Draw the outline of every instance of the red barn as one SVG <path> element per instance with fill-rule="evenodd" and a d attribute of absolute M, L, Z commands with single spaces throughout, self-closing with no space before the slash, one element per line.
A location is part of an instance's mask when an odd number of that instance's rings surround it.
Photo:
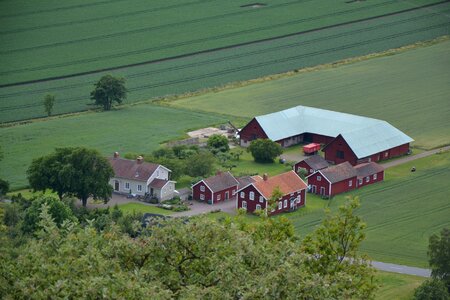
<path fill-rule="evenodd" d="M 216 176 L 210 177 L 202 180 L 198 182 L 192 186 L 192 194 L 194 200 L 206 201 L 208 204 L 212 204 L 234 198 L 236 192 L 238 188 L 238 182 L 230 172 L 219 172 Z"/>
<path fill-rule="evenodd" d="M 260 138 L 267 138 L 277 142 L 284 147 L 306 142 L 324 144 L 325 159 L 336 164 L 347 161 L 354 165 L 359 163 L 382 160 L 409 153 L 409 145 L 413 140 L 408 136 L 385 121 L 343 113 L 302 106 L 298 106 L 289 109 L 253 118 L 239 133 L 241 146 L 247 147 L 251 141 Z"/>
<path fill-rule="evenodd" d="M 345 162 L 338 165 L 333 166 L 317 171 L 311 175 L 307 177 L 308 183 L 309 188 L 311 193 L 317 194 L 322 196 L 329 197 L 352 190 L 357 188 L 357 173 L 356 171 L 349 162 Z"/>
<path fill-rule="evenodd" d="M 276 214 L 283 212 L 296 210 L 296 209 L 305 205 L 306 189 L 307 187 L 304 181 L 293 171 L 289 171 L 272 177 L 265 175 L 262 177 L 252 177 L 254 181 L 239 189 L 237 193 L 237 208 L 244 208 L 249 212 L 253 212 L 256 210 L 266 209 L 267 204 L 273 193 L 274 189 L 278 187 L 281 191 L 283 195 L 279 200 L 275 209 L 270 212 L 270 216 Z"/>
<path fill-rule="evenodd" d="M 384 180 L 384 168 L 380 165 L 376 163 L 372 162 L 368 163 L 364 163 L 356 166 L 353 168 L 356 170 L 358 182 L 357 183 L 358 188 L 366 185 L 375 183 Z"/>
<path fill-rule="evenodd" d="M 312 156 L 307 158 L 301 161 L 296 163 L 294 166 L 294 170 L 297 174 L 299 173 L 301 169 L 305 169 L 307 172 L 307 176 L 308 176 L 317 171 L 326 168 L 331 165 L 324 159 L 324 158 L 318 155 L 314 155 Z"/>

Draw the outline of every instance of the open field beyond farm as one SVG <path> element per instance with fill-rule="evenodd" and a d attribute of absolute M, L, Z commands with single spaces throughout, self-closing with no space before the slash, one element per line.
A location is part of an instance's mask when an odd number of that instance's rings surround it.
<path fill-rule="evenodd" d="M 87 110 L 93 83 L 106 73 L 126 78 L 129 91 L 128 103 L 219 86 L 232 82 L 240 81 L 382 51 L 450 34 L 450 21 L 446 15 L 450 12 L 450 2 L 429 0 L 401 1 L 392 0 L 346 1 L 305 0 L 268 2 L 261 8 L 239 7 L 249 3 L 236 0 L 218 3 L 217 0 L 186 0 L 171 4 L 160 1 L 106 1 L 69 5 L 50 1 L 37 6 L 29 2 L 0 1 L 2 27 L 0 51 L 0 123 L 45 116 L 42 104 L 43 97 L 48 93 L 56 95 L 55 114 Z"/>
<path fill-rule="evenodd" d="M 382 119 L 387 121 L 415 139 L 413 146 L 427 149 L 450 144 L 450 103 L 449 99 L 450 89 L 450 40 L 438 44 L 409 51 L 390 56 L 376 58 L 335 68 L 329 68 L 313 72 L 304 73 L 275 80 L 252 84 L 246 86 L 179 100 L 170 103 L 174 106 L 250 118 L 256 115 L 268 113 L 299 105 L 310 106 Z"/>
<path fill-rule="evenodd" d="M 164 107 L 160 107 L 152 105 L 139 105 L 102 113 L 87 113 L 75 116 L 70 116 L 10 127 L 0 128 L 1 145 L 4 153 L 4 158 L 0 163 L 0 178 L 4 178 L 11 182 L 12 188 L 27 186 L 26 171 L 32 159 L 52 152 L 55 147 L 82 146 L 96 149 L 105 155 L 111 155 L 115 150 L 124 153 L 129 152 L 148 153 L 158 148 L 160 143 L 185 136 L 185 131 L 192 128 L 200 128 L 219 123 L 223 123 L 227 121 L 219 116 L 209 115 Z"/>

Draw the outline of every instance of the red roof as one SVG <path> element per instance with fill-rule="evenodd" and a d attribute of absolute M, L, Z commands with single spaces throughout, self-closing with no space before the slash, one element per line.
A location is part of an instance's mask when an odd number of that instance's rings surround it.
<path fill-rule="evenodd" d="M 114 171 L 116 177 L 139 181 L 147 181 L 149 177 L 153 174 L 160 165 L 151 163 L 143 162 L 139 163 L 135 160 L 130 160 L 117 157 L 118 158 L 110 157 L 108 159 Z"/>
<path fill-rule="evenodd" d="M 252 184 L 258 189 L 259 192 L 262 193 L 265 198 L 268 199 L 272 196 L 273 190 L 278 186 L 283 194 L 283 195 L 290 194 L 300 190 L 303 190 L 307 188 L 307 186 L 303 180 L 293 171 L 289 171 L 275 176 L 269 177 L 265 180 L 261 178 Z"/>

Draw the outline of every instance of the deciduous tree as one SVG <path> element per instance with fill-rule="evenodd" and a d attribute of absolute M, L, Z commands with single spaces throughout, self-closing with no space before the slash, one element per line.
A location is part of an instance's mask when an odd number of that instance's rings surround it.
<path fill-rule="evenodd" d="M 48 116 L 52 116 L 50 115 L 52 114 L 55 101 L 55 96 L 50 94 L 47 94 L 44 98 L 44 109 Z"/>
<path fill-rule="evenodd" d="M 91 93 L 91 99 L 94 100 L 96 105 L 103 106 L 103 110 L 110 110 L 114 102 L 121 103 L 126 99 L 127 94 L 127 90 L 125 86 L 125 78 L 116 78 L 110 75 L 104 75 L 95 85 L 94 89 Z"/>
<path fill-rule="evenodd" d="M 84 206 L 86 206 L 88 197 L 92 197 L 96 199 L 108 200 L 112 192 L 112 188 L 109 184 L 109 180 L 114 174 L 111 166 L 108 161 L 104 158 L 95 150 L 83 148 L 59 148 L 52 154 L 33 160 L 27 172 L 30 185 L 35 190 L 53 189 L 61 199 L 64 194 L 75 196 L 81 200 Z"/>
<path fill-rule="evenodd" d="M 212 151 L 216 153 L 219 152 L 227 152 L 229 149 L 229 145 L 227 137 L 218 134 L 214 134 L 209 137 L 207 141 L 207 145 L 211 150 Z"/>
<path fill-rule="evenodd" d="M 197 154 L 192 155 L 189 160 L 186 166 L 186 172 L 188 176 L 195 177 L 202 176 L 202 177 L 210 175 L 213 172 L 215 160 L 214 156 L 208 151 L 202 151 Z"/>
<path fill-rule="evenodd" d="M 282 154 L 282 148 L 278 143 L 274 142 L 269 139 L 257 139 L 252 141 L 247 149 L 252 155 L 255 161 L 258 162 L 265 163 L 269 162 L 273 162 L 276 157 Z"/>
<path fill-rule="evenodd" d="M 437 279 L 442 280 L 447 287 L 447 288 L 450 293 L 450 229 L 445 228 L 441 231 L 440 236 L 433 234 L 429 240 L 428 257 L 429 255 L 429 263 L 432 270 L 432 277 Z"/>

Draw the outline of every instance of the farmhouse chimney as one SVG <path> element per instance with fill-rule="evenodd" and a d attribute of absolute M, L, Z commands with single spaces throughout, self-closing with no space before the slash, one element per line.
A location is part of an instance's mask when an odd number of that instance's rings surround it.
<path fill-rule="evenodd" d="M 265 173 L 263 175 L 263 180 L 266 181 L 268 180 L 268 175 L 269 174 Z"/>
<path fill-rule="evenodd" d="M 113 154 L 114 158 L 119 158 L 119 152 L 115 151 L 117 152 L 114 152 L 114 156 Z"/>
<path fill-rule="evenodd" d="M 136 160 L 138 164 L 141 164 L 143 161 L 143 157 L 142 156 L 138 156 Z"/>

